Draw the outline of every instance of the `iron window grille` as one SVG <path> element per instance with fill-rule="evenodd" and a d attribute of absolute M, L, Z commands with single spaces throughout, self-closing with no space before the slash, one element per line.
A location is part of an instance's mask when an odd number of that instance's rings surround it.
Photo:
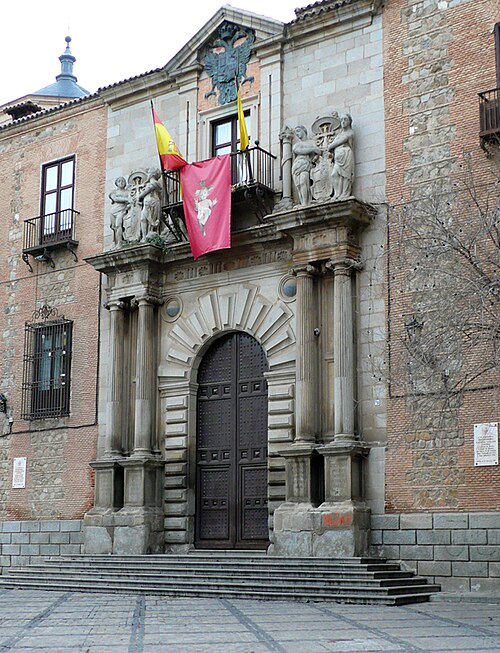
<path fill-rule="evenodd" d="M 73 322 L 57 316 L 57 310 L 44 306 L 33 314 L 32 321 L 25 324 L 25 334 L 22 397 L 22 418 L 28 420 L 40 419 L 68 415 L 70 406 L 71 359 L 72 345 L 72 332 Z"/>

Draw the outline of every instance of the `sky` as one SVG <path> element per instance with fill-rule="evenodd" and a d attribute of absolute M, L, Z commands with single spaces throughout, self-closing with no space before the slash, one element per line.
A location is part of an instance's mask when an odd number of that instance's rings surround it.
<path fill-rule="evenodd" d="M 180 49 L 213 15 L 224 3 L 286 22 L 293 20 L 295 7 L 310 4 L 310 0 L 202 0 L 151 0 L 147 3 L 109 0 L 23 0 L 18 4 L 9 2 L 2 9 L 2 27 L 0 41 L 0 106 L 53 83 L 60 70 L 59 57 L 65 49 L 65 35 L 72 37 L 71 50 L 76 59 L 74 71 L 80 85 L 93 93 L 99 88 L 160 67 L 167 63 Z"/>

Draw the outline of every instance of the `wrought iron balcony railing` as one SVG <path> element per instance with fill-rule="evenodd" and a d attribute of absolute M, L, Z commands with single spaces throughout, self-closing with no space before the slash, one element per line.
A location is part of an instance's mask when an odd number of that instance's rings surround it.
<path fill-rule="evenodd" d="M 60 211 L 25 220 L 24 225 L 23 252 L 23 259 L 32 270 L 28 257 L 29 254 L 36 259 L 48 261 L 54 268 L 54 263 L 50 251 L 57 247 L 65 247 L 71 251 L 76 261 L 77 260 L 75 249 L 78 244 L 76 239 L 75 220 L 79 212 L 72 209 L 67 209 Z"/>
<path fill-rule="evenodd" d="M 254 147 L 250 147 L 244 152 L 231 152 L 231 172 L 232 188 L 233 194 L 241 190 L 258 187 L 264 191 L 274 193 L 274 166 L 275 156 L 260 147 L 258 141 Z M 179 176 L 179 172 L 166 172 L 166 178 L 168 201 L 168 206 L 177 205 L 182 203 L 182 198 L 180 190 Z"/>
<path fill-rule="evenodd" d="M 480 137 L 484 140 L 492 140 L 500 138 L 500 89 L 496 88 L 485 92 L 479 93 L 480 103 Z"/>

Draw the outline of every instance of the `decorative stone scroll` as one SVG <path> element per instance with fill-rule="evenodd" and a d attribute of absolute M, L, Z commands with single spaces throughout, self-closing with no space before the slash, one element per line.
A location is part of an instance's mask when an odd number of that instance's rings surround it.
<path fill-rule="evenodd" d="M 111 205 L 109 212 L 111 229 L 113 233 L 114 249 L 127 245 L 146 242 L 154 236 L 160 236 L 167 242 L 175 240 L 172 229 L 165 221 L 162 211 L 162 205 L 166 204 L 165 197 L 165 190 L 161 180 L 161 173 L 159 169 L 155 168 L 147 171 L 134 171 L 127 177 L 118 177 L 115 181 L 116 188 L 109 194 Z"/>
<path fill-rule="evenodd" d="M 290 173 L 288 171 L 289 149 L 284 147 L 283 176 L 284 200 L 290 186 L 290 176 L 292 177 L 298 197 L 298 206 L 307 206 L 314 202 L 323 202 L 332 198 L 339 201 L 352 197 L 355 164 L 353 146 L 354 135 L 351 115 L 345 114 L 340 116 L 336 111 L 329 115 L 318 117 L 311 126 L 312 134 L 309 138 L 307 130 L 303 125 L 297 126 L 293 131 L 295 138 L 292 148 L 293 160 Z M 291 129 L 285 126 L 280 135 L 281 140 L 283 134 L 290 135 Z"/>

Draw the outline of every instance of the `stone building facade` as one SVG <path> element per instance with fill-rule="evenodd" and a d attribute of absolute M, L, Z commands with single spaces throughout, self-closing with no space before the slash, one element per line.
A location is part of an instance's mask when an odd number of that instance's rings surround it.
<path fill-rule="evenodd" d="M 193 547 L 264 548 L 278 555 L 359 555 L 369 550 L 369 508 L 383 510 L 381 463 L 385 434 L 385 402 L 383 384 L 356 374 L 356 358 L 365 355 L 373 338 L 384 340 L 384 305 L 369 306 L 374 270 L 359 263 L 369 253 L 371 262 L 385 232 L 383 135 L 382 24 L 379 3 L 369 0 L 326 13 L 304 10 L 290 26 L 224 6 L 164 69 L 101 91 L 108 108 L 107 192 L 112 192 L 117 177 L 125 177 L 133 194 L 134 179 L 156 163 L 156 146 L 150 120 L 150 100 L 188 160 L 202 160 L 216 153 L 218 126 L 229 124 L 236 116 L 236 92 L 223 76 L 211 77 L 210 59 L 225 42 L 228 53 L 237 48 L 240 65 L 249 42 L 248 61 L 238 74 L 251 142 L 260 142 L 248 155 L 257 179 L 236 179 L 232 207 L 233 247 L 193 260 L 186 242 L 168 242 L 164 252 L 148 243 L 117 247 L 109 231 L 106 252 L 87 261 L 106 276 L 107 318 L 103 323 L 102 387 L 108 387 L 103 402 L 100 455 L 96 461 L 96 505 L 85 517 L 85 550 L 99 552 L 186 551 Z M 333 201 L 331 144 L 342 129 L 340 115 L 351 114 L 355 130 L 355 182 L 343 201 Z M 306 170 L 314 201 L 310 206 L 299 194 L 297 141 L 308 148 L 321 146 L 313 181 Z M 358 306 L 371 310 L 371 332 L 359 314 Z M 274 166 L 274 177 L 263 178 L 266 166 Z M 299 138 L 292 130 L 299 125 L 305 126 Z M 308 167 L 312 158 L 302 155 Z"/>
<path fill-rule="evenodd" d="M 443 327 L 432 308 L 446 296 L 442 268 L 421 266 L 429 233 L 420 231 L 424 216 L 443 216 L 438 200 L 448 201 L 450 217 L 479 215 L 455 188 L 472 169 L 481 191 L 473 199 L 491 207 L 499 161 L 494 139 L 479 139 L 478 94 L 495 87 L 495 25 L 500 19 L 487 0 L 352 0 L 324 0 L 299 10 L 289 25 L 225 5 L 164 67 L 109 87 L 54 114 L 98 120 L 99 130 L 76 145 L 102 162 L 92 169 L 95 213 L 92 246 L 79 250 L 74 279 L 89 279 L 101 322 L 85 319 L 89 334 L 98 335 L 98 367 L 88 367 L 89 378 L 98 371 L 98 424 L 78 454 L 79 473 L 96 482 L 73 512 L 28 514 L 27 526 L 8 525 L 4 543 L 14 545 L 12 530 L 53 528 L 61 542 L 72 527 L 71 517 L 83 518 L 82 534 L 73 535 L 87 553 L 134 554 L 186 552 L 195 549 L 263 549 L 271 555 L 333 557 L 380 555 L 400 561 L 450 590 L 491 590 L 498 586 L 498 466 L 474 466 L 474 424 L 496 424 L 498 389 L 491 367 L 469 382 L 488 347 L 459 348 L 459 339 L 437 340 L 430 374 L 423 328 L 435 333 Z M 176 175 L 165 176 L 162 192 L 154 183 L 158 157 L 151 117 L 151 102 L 185 158 L 192 163 L 232 150 L 232 246 L 194 259 L 185 236 Z M 251 144 L 247 155 L 238 154 L 236 78 Z M 162 206 L 161 222 L 148 233 L 144 198 L 149 194 Z M 443 259 L 445 272 L 453 265 L 453 247 Z M 48 120 L 43 116 L 4 132 Z M 458 392 L 449 392 L 451 379 L 461 383 Z M 491 251 L 477 244 L 489 262 Z M 6 389 L 13 377 L 5 367 Z M 412 367 L 408 354 L 421 363 Z"/>

